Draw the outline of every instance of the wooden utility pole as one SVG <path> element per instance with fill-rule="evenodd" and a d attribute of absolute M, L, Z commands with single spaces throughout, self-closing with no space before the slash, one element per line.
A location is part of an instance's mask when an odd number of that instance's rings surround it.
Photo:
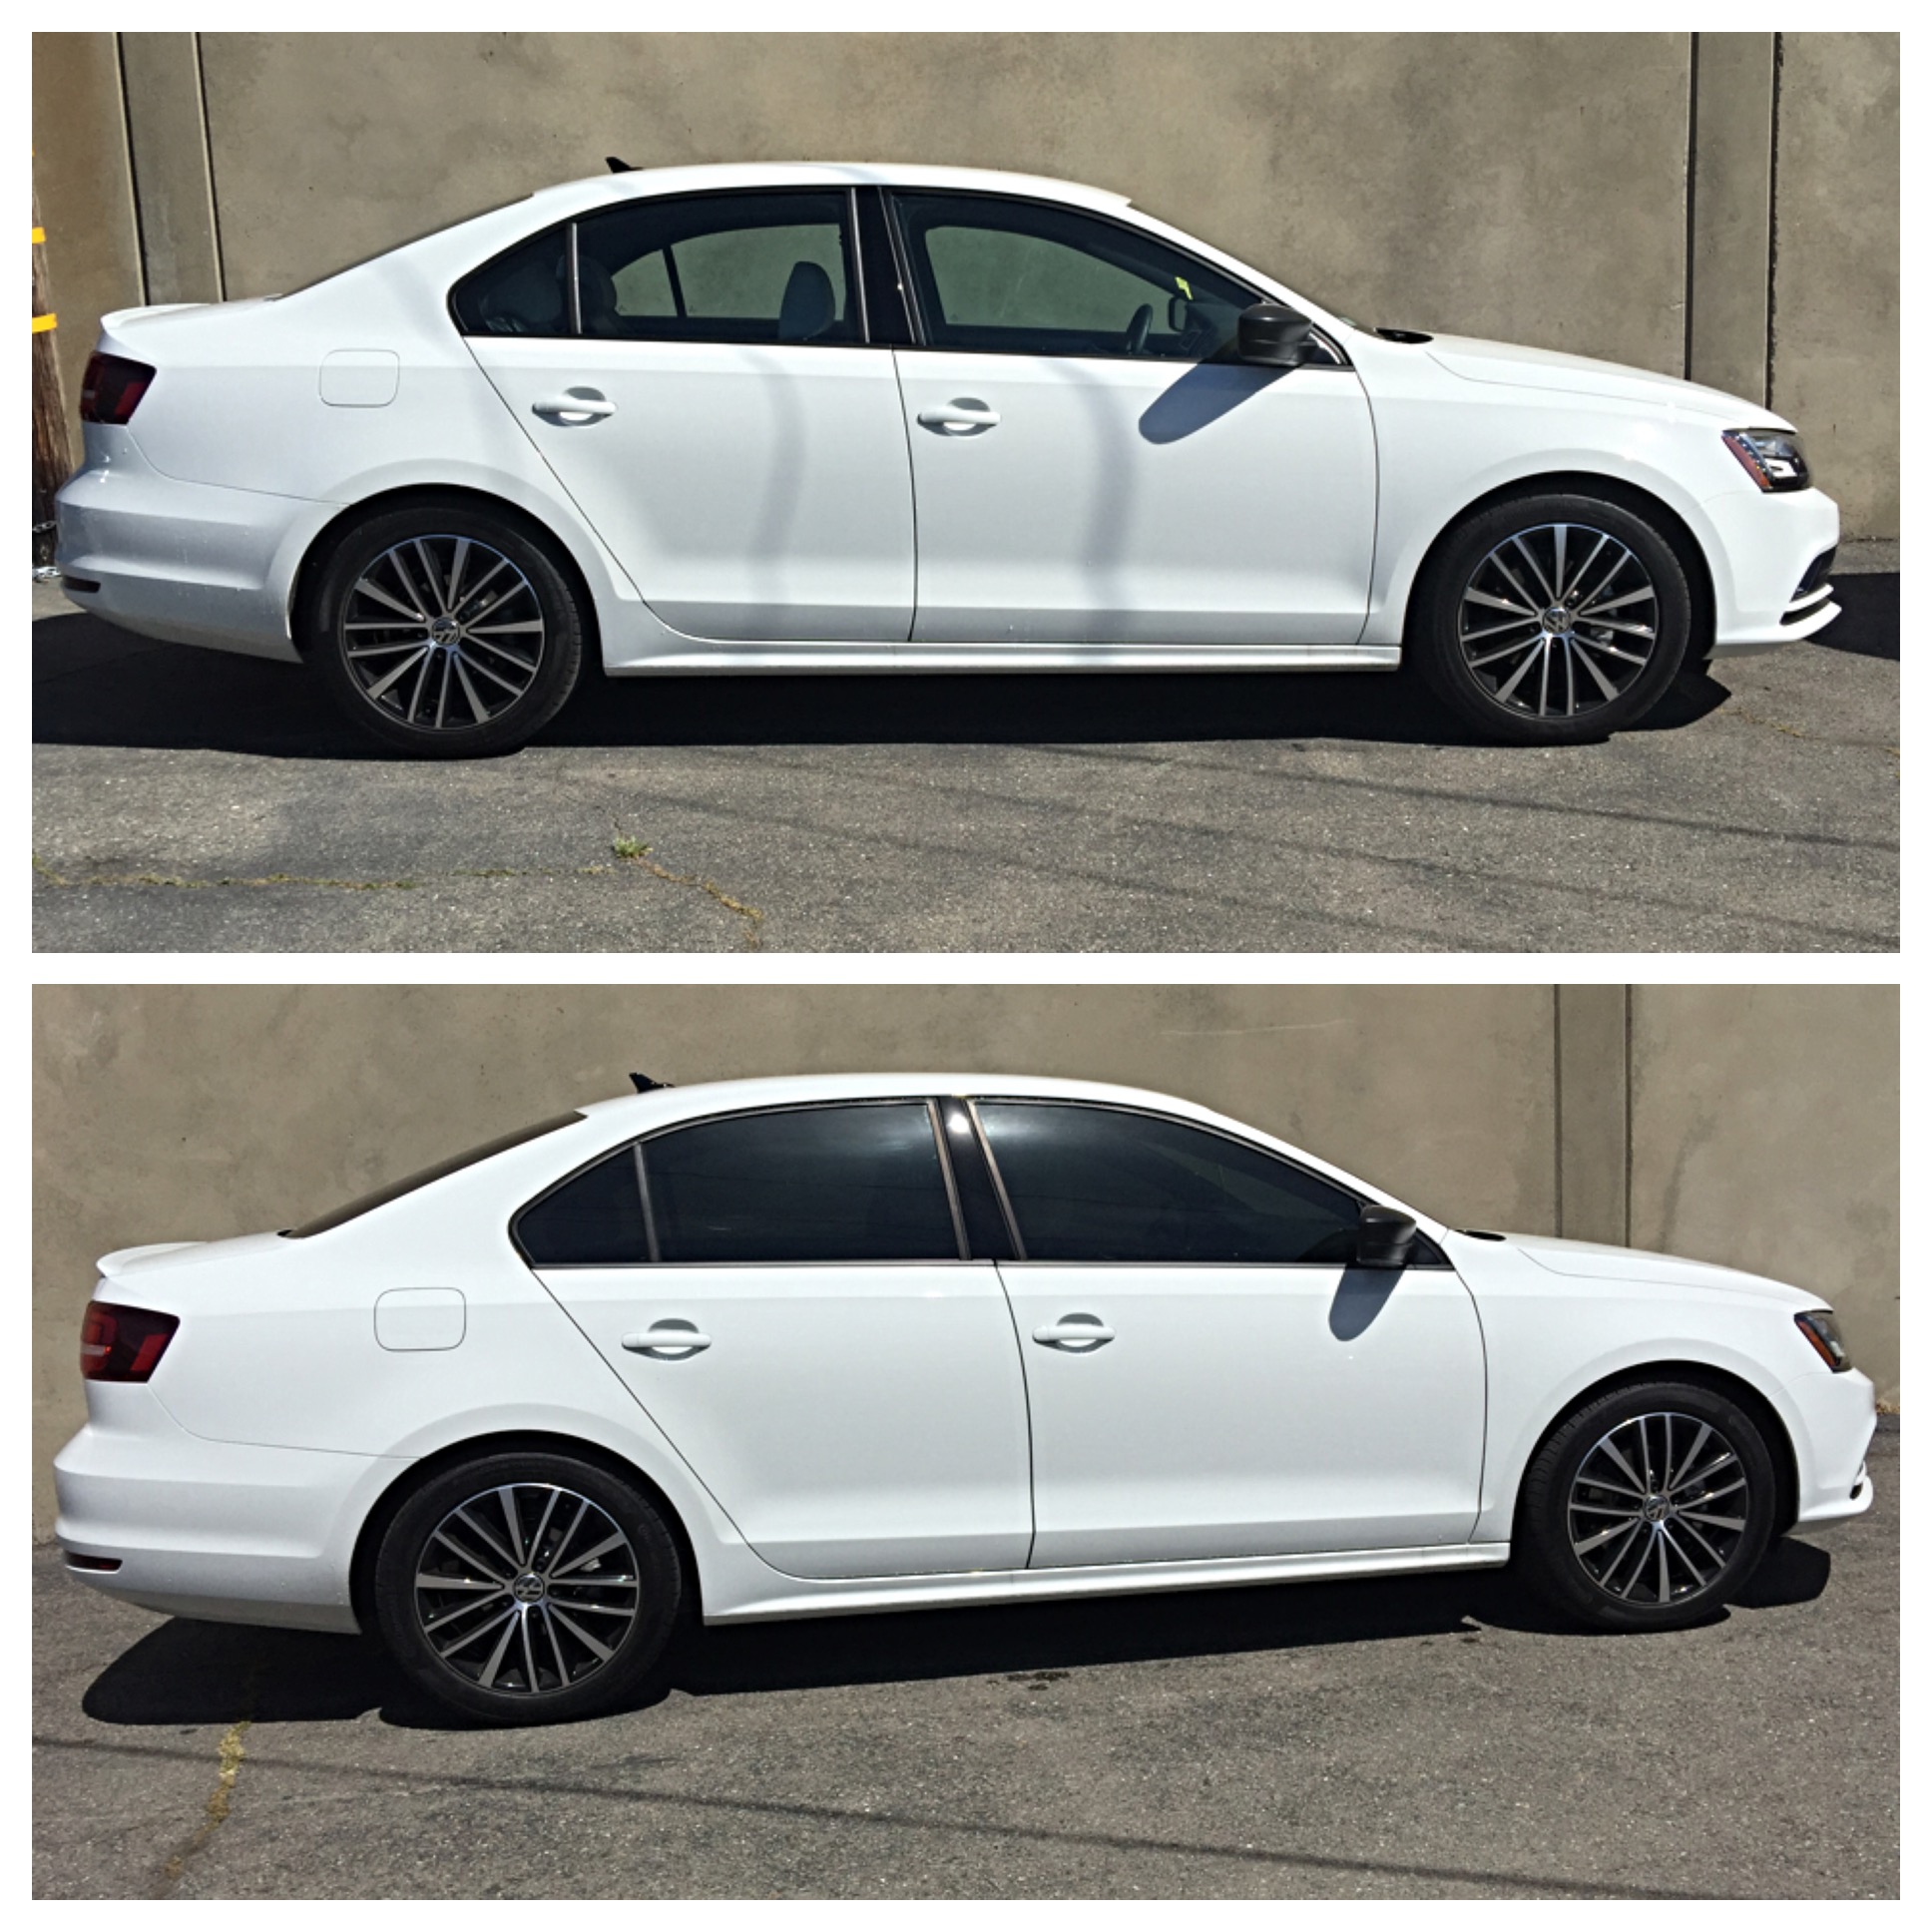
<path fill-rule="evenodd" d="M 36 568 L 51 564 L 54 547 L 54 497 L 74 466 L 55 342 L 56 317 L 44 259 L 44 238 L 36 191 L 33 202 L 33 563 Z"/>

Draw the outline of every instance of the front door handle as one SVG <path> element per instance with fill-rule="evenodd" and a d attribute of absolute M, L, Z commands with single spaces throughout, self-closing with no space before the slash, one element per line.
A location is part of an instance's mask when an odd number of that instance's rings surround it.
<path fill-rule="evenodd" d="M 586 388 L 572 390 L 559 397 L 540 399 L 531 404 L 532 413 L 566 423 L 583 423 L 609 417 L 616 413 L 616 406 L 600 392 Z"/>
<path fill-rule="evenodd" d="M 628 1333 L 622 1337 L 622 1347 L 628 1351 L 660 1357 L 675 1353 L 680 1359 L 708 1348 L 713 1344 L 711 1338 L 688 1323 L 669 1321 L 655 1324 L 648 1330 Z"/>
<path fill-rule="evenodd" d="M 976 398 L 959 398 L 946 405 L 920 410 L 917 419 L 921 425 L 951 434 L 969 433 L 997 426 L 1001 419 L 999 411 Z"/>
<path fill-rule="evenodd" d="M 1043 1325 L 1033 1330 L 1033 1340 L 1044 1345 L 1076 1348 L 1085 1353 L 1115 1338 L 1115 1331 L 1096 1316 L 1077 1314 L 1064 1317 L 1059 1321 Z"/>

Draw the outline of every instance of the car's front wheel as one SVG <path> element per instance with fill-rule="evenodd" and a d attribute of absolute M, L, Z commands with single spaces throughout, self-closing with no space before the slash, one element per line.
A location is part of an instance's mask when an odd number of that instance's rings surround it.
<path fill-rule="evenodd" d="M 578 593 L 547 545 L 521 523 L 460 499 L 420 500 L 371 517 L 338 538 L 322 569 L 308 613 L 307 653 L 335 701 L 360 727 L 392 746 L 423 757 L 459 757 L 506 751 L 526 741 L 562 708 L 580 676 L 585 626 Z"/>
<path fill-rule="evenodd" d="M 1519 1503 L 1515 1557 L 1526 1578 L 1551 1604 L 1598 1628 L 1629 1631 L 1681 1627 L 1713 1613 L 1755 1570 L 1771 1540 L 1778 1503 L 1774 1466 L 1760 1427 L 1742 1406 L 1717 1390 L 1694 1383 L 1659 1381 L 1620 1388 L 1581 1407 L 1552 1432 L 1529 1467 Z"/>
<path fill-rule="evenodd" d="M 1425 680 L 1441 700 L 1486 736 L 1510 741 L 1553 744 L 1594 741 L 1641 719 L 1670 689 L 1687 657 L 1694 610 L 1684 567 L 1667 539 L 1640 515 L 1618 503 L 1585 495 L 1540 495 L 1508 499 L 1469 518 L 1433 556 L 1416 586 L 1407 641 Z"/>
<path fill-rule="evenodd" d="M 579 1717 L 610 1707 L 635 1690 L 659 1659 L 676 1625 L 683 1588 L 678 1552 L 658 1510 L 629 1484 L 598 1465 L 559 1454 L 506 1452 L 441 1471 L 407 1498 L 382 1537 L 374 1569 L 374 1601 L 381 1637 L 400 1667 L 433 1698 L 475 1717 L 501 1724 L 532 1724 Z"/>

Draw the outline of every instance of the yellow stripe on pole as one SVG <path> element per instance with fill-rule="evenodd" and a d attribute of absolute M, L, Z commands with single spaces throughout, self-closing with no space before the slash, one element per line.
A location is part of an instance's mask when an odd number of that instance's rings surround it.
<path fill-rule="evenodd" d="M 52 313 L 32 317 L 32 332 L 36 334 L 54 329 L 56 325 L 57 317 Z"/>
<path fill-rule="evenodd" d="M 35 227 L 32 231 L 32 242 L 36 245 L 44 243 L 45 238 L 43 228 Z"/>

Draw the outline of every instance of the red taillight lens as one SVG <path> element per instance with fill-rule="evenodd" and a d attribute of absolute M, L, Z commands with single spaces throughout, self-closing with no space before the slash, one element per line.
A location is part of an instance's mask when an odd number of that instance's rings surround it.
<path fill-rule="evenodd" d="M 80 404 L 82 421 L 118 425 L 128 423 L 157 373 L 153 367 L 125 358 L 96 352 L 91 356 L 84 373 Z"/>
<path fill-rule="evenodd" d="M 143 1383 L 150 1378 L 179 1325 L 178 1316 L 94 1300 L 90 1302 L 84 1322 L 80 1355 L 83 1379 Z"/>

